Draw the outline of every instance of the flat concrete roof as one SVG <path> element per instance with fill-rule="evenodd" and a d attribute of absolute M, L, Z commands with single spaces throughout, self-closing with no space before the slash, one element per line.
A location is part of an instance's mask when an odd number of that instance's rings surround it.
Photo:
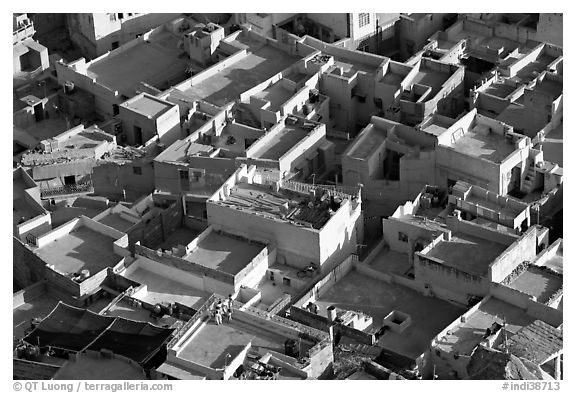
<path fill-rule="evenodd" d="M 375 126 L 373 126 L 368 128 L 360 138 L 355 141 L 348 153 L 349 156 L 353 158 L 363 159 L 367 159 L 374 150 L 381 146 L 381 144 L 385 141 L 386 137 L 386 131 L 378 128 Z"/>
<path fill-rule="evenodd" d="M 470 192 L 469 196 L 465 200 L 470 203 L 478 205 L 506 215 L 510 217 L 515 217 L 525 210 L 528 206 L 522 209 L 518 208 L 514 208 L 508 204 L 503 206 L 493 201 L 483 198 L 477 196 Z"/>
<path fill-rule="evenodd" d="M 242 241 L 229 236 L 219 234 L 213 231 L 209 235 L 200 241 L 195 249 L 189 254 L 183 257 L 185 260 L 227 273 L 234 275 L 239 272 L 251 262 L 253 258 L 261 252 L 266 246 L 256 243 L 251 243 L 247 241 Z"/>
<path fill-rule="evenodd" d="M 408 255 L 406 254 L 391 250 L 384 246 L 369 264 L 372 269 L 388 274 L 405 275 L 412 267 L 408 259 Z"/>
<path fill-rule="evenodd" d="M 250 341 L 254 350 L 261 348 L 272 350 L 277 352 L 284 353 L 284 342 L 288 339 L 284 336 L 277 335 L 257 328 L 234 319 L 230 322 L 226 322 L 220 325 L 216 325 L 213 319 L 209 318 L 206 322 L 194 336 L 184 344 L 179 353 L 178 357 L 206 366 L 213 368 L 223 368 L 226 361 L 226 355 L 230 353 L 231 357 L 228 361 L 237 356 Z"/>
<path fill-rule="evenodd" d="M 534 90 L 544 93 L 550 96 L 555 99 L 561 95 L 563 91 L 563 85 L 561 82 L 548 79 L 544 78 L 541 82 L 537 83 Z"/>
<path fill-rule="evenodd" d="M 150 38 L 149 42 L 144 41 L 118 54 L 106 57 L 89 65 L 87 71 L 89 77 L 96 78 L 97 82 L 126 95 L 133 95 L 135 87 L 144 82 L 158 88 L 168 81 L 173 80 L 175 85 L 186 77 L 185 70 L 187 66 L 186 58 L 179 57 L 183 52 L 178 49 L 179 38 L 167 31 L 161 31 Z"/>
<path fill-rule="evenodd" d="M 236 99 L 240 94 L 264 81 L 298 61 L 299 57 L 292 56 L 283 51 L 249 38 L 241 33 L 235 42 L 247 46 L 248 53 L 246 57 L 229 66 L 212 76 L 184 91 L 192 100 L 201 99 L 213 104 L 221 106 Z"/>
<path fill-rule="evenodd" d="M 53 265 L 57 271 L 63 274 L 78 273 L 82 270 L 87 269 L 93 275 L 108 267 L 112 267 L 118 263 L 123 257 L 113 252 L 113 243 L 117 240 L 94 231 L 85 226 L 83 226 L 57 239 L 45 246 L 38 249 L 36 252 L 39 257 L 49 265 Z"/>
<path fill-rule="evenodd" d="M 542 303 L 546 303 L 554 293 L 562 287 L 563 283 L 563 278 L 548 271 L 545 269 L 531 266 L 514 279 L 508 286 L 535 297 L 538 302 Z"/>
<path fill-rule="evenodd" d="M 222 131 L 219 138 L 217 140 L 213 137 L 211 144 L 214 147 L 219 148 L 237 153 L 245 156 L 245 152 L 247 149 L 247 141 L 249 146 L 254 142 L 254 138 L 245 138 L 243 132 L 237 132 L 238 130 L 234 127 L 229 124 L 227 124 Z M 260 130 L 252 130 L 257 135 L 263 136 L 265 132 Z"/>
<path fill-rule="evenodd" d="M 186 246 L 200 234 L 200 231 L 194 230 L 183 226 L 176 229 L 160 246 L 160 248 L 165 249 L 171 249 L 179 245 Z"/>
<path fill-rule="evenodd" d="M 292 97 L 294 93 L 283 86 L 281 80 L 268 87 L 262 91 L 255 94 L 254 96 L 257 98 L 269 101 L 270 105 L 269 109 L 273 111 L 279 111 L 281 105 L 282 105 Z"/>
<path fill-rule="evenodd" d="M 454 143 L 449 143 L 447 145 L 464 154 L 473 157 L 486 159 L 496 163 L 500 163 L 513 152 L 515 151 L 515 145 L 508 143 L 504 137 L 500 135 L 483 135 L 470 129 Z"/>
<path fill-rule="evenodd" d="M 558 58 L 546 54 L 544 50 L 538 57 L 537 59 L 529 63 L 518 72 L 517 76 L 525 81 L 529 81 L 534 79 L 537 75 L 546 70 L 547 66 Z"/>
<path fill-rule="evenodd" d="M 516 87 L 518 86 L 513 86 L 503 83 L 492 83 L 487 89 L 482 92 L 486 94 L 487 94 L 501 98 L 505 98 L 518 88 Z"/>
<path fill-rule="evenodd" d="M 210 295 L 208 293 L 186 285 L 159 274 L 152 272 L 141 267 L 138 267 L 133 271 L 125 275 L 126 278 L 147 285 L 147 294 L 135 293 L 134 297 L 152 304 L 163 303 L 170 303 L 177 302 L 196 309 L 202 305 L 207 300 Z"/>
<path fill-rule="evenodd" d="M 289 194 L 282 189 L 278 192 L 253 184 L 241 183 L 237 183 L 231 190 L 229 197 L 219 202 L 229 206 L 240 207 L 246 211 L 255 212 L 268 218 L 309 223 L 312 227 L 317 229 L 322 228 L 331 216 L 327 206 L 323 207 L 309 207 L 301 202 L 306 200 L 305 195 L 299 198 L 294 194 Z M 283 206 L 290 205 L 290 203 L 298 205 L 289 206 L 289 210 L 284 210 Z"/>
<path fill-rule="evenodd" d="M 451 74 L 433 71 L 420 64 L 420 69 L 413 79 L 411 80 L 411 84 L 417 84 L 431 87 L 432 90 L 430 95 L 428 95 L 428 100 L 433 98 L 440 90 L 443 84 L 450 78 Z"/>
<path fill-rule="evenodd" d="M 271 141 L 252 153 L 252 157 L 256 158 L 278 160 L 298 143 L 308 135 L 310 131 L 303 128 L 297 125 L 293 125 L 286 124 L 282 128 Z"/>
<path fill-rule="evenodd" d="M 395 310 L 409 314 L 413 322 L 401 334 L 389 330 L 380 338 L 378 345 L 395 352 L 413 358 L 419 356 L 430 347 L 431 340 L 450 323 L 461 315 L 466 310 L 436 298 L 426 297 L 413 290 L 403 286 L 384 282 L 352 270 L 323 294 L 316 303 L 319 307 L 319 314 L 327 317 L 326 308 L 331 305 L 344 309 L 361 311 L 373 317 L 373 327 L 380 328 L 383 324 L 383 319 L 391 312 Z"/>
<path fill-rule="evenodd" d="M 174 104 L 170 104 L 161 100 L 146 94 L 141 94 L 120 105 L 122 106 L 140 113 L 153 118 L 159 116 L 174 106 Z"/>
<path fill-rule="evenodd" d="M 110 213 L 99 221 L 101 223 L 108 226 L 118 230 L 124 232 L 135 224 L 133 222 L 123 219 L 120 214 L 116 213 Z"/>
<path fill-rule="evenodd" d="M 475 276 L 486 276 L 489 266 L 504 250 L 508 249 L 508 245 L 497 243 L 463 233 L 453 234 L 451 241 L 442 240 L 425 255 L 431 257 L 441 260 L 443 264 Z"/>
<path fill-rule="evenodd" d="M 505 318 L 506 322 L 506 330 L 511 333 L 515 333 L 525 326 L 534 321 L 524 310 L 498 299 L 491 297 L 487 302 L 479 307 L 479 309 L 466 318 L 466 322 L 459 325 L 458 327 L 451 329 L 451 333 L 441 339 L 438 346 L 441 350 L 451 353 L 470 354 L 473 349 L 482 341 L 487 328 L 491 326 L 494 322 L 502 323 Z"/>

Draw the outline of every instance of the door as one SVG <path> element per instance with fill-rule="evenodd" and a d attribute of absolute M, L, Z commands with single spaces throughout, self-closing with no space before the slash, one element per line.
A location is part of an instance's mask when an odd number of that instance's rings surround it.
<path fill-rule="evenodd" d="M 135 145 L 137 146 L 141 146 L 143 143 L 143 135 L 141 127 L 135 126 L 134 127 L 134 131 Z"/>
<path fill-rule="evenodd" d="M 38 122 L 44 120 L 44 110 L 42 104 L 43 103 L 39 103 L 33 106 L 34 110 L 35 121 Z"/>

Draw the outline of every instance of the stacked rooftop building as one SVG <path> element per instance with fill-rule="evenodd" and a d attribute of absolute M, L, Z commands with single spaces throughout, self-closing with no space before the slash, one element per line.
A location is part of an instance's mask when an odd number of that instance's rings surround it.
<path fill-rule="evenodd" d="M 562 14 L 166 14 L 112 13 L 104 14 L 14 15 L 13 296 L 14 377 L 42 379 L 100 378 L 147 379 L 562 379 L 563 366 L 563 81 Z M 71 49 L 34 41 L 34 20 L 45 32 L 49 20 L 69 38 Z M 232 317 L 221 324 L 214 316 L 217 304 L 225 303 Z"/>

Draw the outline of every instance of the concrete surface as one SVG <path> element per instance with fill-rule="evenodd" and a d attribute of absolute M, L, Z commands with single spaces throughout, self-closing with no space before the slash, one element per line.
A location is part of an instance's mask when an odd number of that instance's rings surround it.
<path fill-rule="evenodd" d="M 165 249 L 170 249 L 179 245 L 185 246 L 197 237 L 201 232 L 184 227 L 179 227 L 171 234 L 169 236 L 160 246 L 160 248 Z"/>
<path fill-rule="evenodd" d="M 196 309 L 209 297 L 208 293 L 172 280 L 168 278 L 142 268 L 138 268 L 125 276 L 125 277 L 142 284 L 147 284 L 147 294 L 137 293 L 134 297 L 152 304 L 161 303 L 170 303 L 177 302 Z"/>
<path fill-rule="evenodd" d="M 508 285 L 512 288 L 536 297 L 536 300 L 541 303 L 546 303 L 555 292 L 562 287 L 562 278 L 544 270 L 533 267 L 529 267 L 513 281 Z"/>
<path fill-rule="evenodd" d="M 248 342 L 252 342 L 252 349 L 265 348 L 282 353 L 284 350 L 284 343 L 287 338 L 267 332 L 257 331 L 254 327 L 238 321 L 233 318 L 231 323 L 226 322 L 217 326 L 211 317 L 200 329 L 183 347 L 177 357 L 188 360 L 213 368 L 223 368 L 226 361 L 226 354 L 230 354 L 229 362 L 240 353 Z"/>
<path fill-rule="evenodd" d="M 186 76 L 185 71 L 187 65 L 185 60 L 179 57 L 181 51 L 177 49 L 178 38 L 167 32 L 162 32 L 148 42 L 143 42 L 116 55 L 109 56 L 88 66 L 88 77 L 96 78 L 97 82 L 121 93 L 130 96 L 134 94 L 134 90 L 142 81 L 160 89 L 164 83 L 172 79 L 184 80 Z"/>
<path fill-rule="evenodd" d="M 122 232 L 124 232 L 135 224 L 122 218 L 119 214 L 115 213 L 111 213 L 99 221 L 103 224 L 109 226 Z"/>
<path fill-rule="evenodd" d="M 264 249 L 263 245 L 238 240 L 228 236 L 223 236 L 212 231 L 207 237 L 200 241 L 195 249 L 189 254 L 184 257 L 185 260 L 234 275 L 239 272 L 251 262 L 253 258 L 257 255 Z"/>
<path fill-rule="evenodd" d="M 463 313 L 464 309 L 435 298 L 426 297 L 409 288 L 394 284 L 389 284 L 353 270 L 329 289 L 316 303 L 319 307 L 319 315 L 327 316 L 325 308 L 333 304 L 338 308 L 361 311 L 373 317 L 375 328 L 381 328 L 384 317 L 394 310 L 398 310 L 407 314 L 412 318 L 412 323 L 400 334 L 388 330 L 380 339 L 378 345 L 393 351 L 409 357 L 417 357 L 429 348 L 431 340 L 443 329 Z"/>
<path fill-rule="evenodd" d="M 193 99 L 202 99 L 210 103 L 221 106 L 237 98 L 240 94 L 262 82 L 279 72 L 287 68 L 298 61 L 299 58 L 291 56 L 280 50 L 267 45 L 263 47 L 261 42 L 251 40 L 245 37 L 241 37 L 236 41 L 248 46 L 248 55 L 243 59 L 233 64 L 212 76 L 186 90 L 185 93 Z"/>
<path fill-rule="evenodd" d="M 86 227 L 80 227 L 74 231 L 60 238 L 41 248 L 37 252 L 38 256 L 44 260 L 47 264 L 54 265 L 57 271 L 64 274 L 75 273 L 88 268 L 92 276 L 106 268 L 115 265 L 123 258 L 113 252 L 113 245 L 114 239 L 91 230 Z"/>
<path fill-rule="evenodd" d="M 283 84 L 279 81 L 270 86 L 262 91 L 254 95 L 255 97 L 260 99 L 269 101 L 271 105 L 270 104 L 269 110 L 276 111 L 280 110 L 280 106 L 284 104 L 288 99 L 292 97 L 293 92 L 288 90 L 281 85 Z"/>
<path fill-rule="evenodd" d="M 484 276 L 488 271 L 488 266 L 509 246 L 502 244 L 493 242 L 473 236 L 461 233 L 454 234 L 451 241 L 442 241 L 430 250 L 426 255 L 441 260 L 446 265 L 476 276 Z"/>
<path fill-rule="evenodd" d="M 487 159 L 498 164 L 515 150 L 514 145 L 507 143 L 504 137 L 499 135 L 481 135 L 471 130 L 470 130 L 455 142 L 449 145 L 457 151 L 469 156 Z"/>
<path fill-rule="evenodd" d="M 404 275 L 407 271 L 411 269 L 411 266 L 408 259 L 408 255 L 388 249 L 383 248 L 375 257 L 370 263 L 369 266 L 375 270 L 385 273 L 390 274 Z"/>
<path fill-rule="evenodd" d="M 438 346 L 444 351 L 451 353 L 469 354 L 482 339 L 485 333 L 487 328 L 497 321 L 500 323 L 505 319 L 507 324 L 506 328 L 510 333 L 515 333 L 523 327 L 535 320 L 528 316 L 524 310 L 497 299 L 492 298 L 466 319 L 466 322 L 451 330 L 452 333 L 444 337 Z"/>
<path fill-rule="evenodd" d="M 285 125 L 275 138 L 251 154 L 255 158 L 278 160 L 298 143 L 308 135 L 308 131 L 298 126 L 290 125 Z"/>
<path fill-rule="evenodd" d="M 363 160 L 367 159 L 372 152 L 381 145 L 386 138 L 386 131 L 374 128 L 369 129 L 363 137 L 355 143 L 353 148 L 349 151 L 348 155 L 353 158 L 363 159 Z"/>

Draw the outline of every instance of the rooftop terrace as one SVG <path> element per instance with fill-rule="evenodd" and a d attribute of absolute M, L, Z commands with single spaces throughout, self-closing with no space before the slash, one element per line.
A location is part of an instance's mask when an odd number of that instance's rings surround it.
<path fill-rule="evenodd" d="M 401 334 L 388 330 L 379 340 L 378 345 L 400 354 L 414 358 L 419 356 L 429 348 L 432 339 L 451 322 L 463 313 L 464 309 L 435 298 L 426 297 L 406 287 L 381 281 L 353 270 L 331 287 L 316 303 L 319 307 L 321 315 L 326 316 L 326 307 L 334 305 L 338 308 L 361 311 L 373 317 L 374 321 L 374 327 L 378 328 L 383 325 L 383 320 L 390 312 L 397 310 L 410 315 L 412 322 Z"/>
<path fill-rule="evenodd" d="M 440 90 L 443 84 L 450 78 L 451 74 L 436 71 L 432 70 L 424 65 L 425 64 L 420 63 L 418 72 L 410 82 L 412 84 L 417 84 L 430 87 L 432 90 L 430 94 L 428 95 L 428 99 L 433 98 Z"/>
<path fill-rule="evenodd" d="M 183 345 L 178 355 L 178 357 L 212 368 L 223 368 L 228 354 L 233 358 L 239 354 L 246 345 L 251 341 L 252 347 L 256 351 L 260 348 L 267 349 L 282 353 L 284 352 L 284 344 L 286 337 L 278 335 L 262 330 L 241 322 L 233 318 L 231 322 L 227 322 L 217 326 L 212 318 L 207 318 L 204 325 Z"/>
<path fill-rule="evenodd" d="M 259 99 L 265 100 L 270 102 L 270 110 L 275 112 L 279 111 L 280 107 L 293 96 L 294 93 L 284 87 L 281 80 L 260 91 L 253 96 Z"/>
<path fill-rule="evenodd" d="M 562 288 L 563 282 L 562 276 L 549 271 L 547 269 L 534 266 L 530 266 L 513 280 L 508 286 L 535 297 L 538 302 L 545 304 L 555 292 Z"/>
<path fill-rule="evenodd" d="M 89 270 L 92 275 L 106 268 L 115 266 L 123 258 L 114 252 L 113 247 L 113 243 L 117 240 L 92 230 L 86 226 L 82 226 L 67 234 L 36 250 L 36 254 L 49 265 L 53 265 L 55 270 L 63 274 L 77 273 L 85 269 Z"/>
<path fill-rule="evenodd" d="M 454 142 L 449 143 L 446 145 L 453 148 L 457 151 L 466 155 L 491 161 L 496 163 L 500 163 L 513 152 L 516 150 L 515 145 L 507 142 L 505 138 L 501 135 L 489 134 L 485 134 L 479 131 L 480 128 L 484 128 L 484 126 L 480 125 L 470 129 Z"/>
<path fill-rule="evenodd" d="M 136 223 L 127 220 L 122 217 L 119 213 L 110 213 L 103 218 L 98 221 L 103 224 L 123 232 L 125 232 Z"/>
<path fill-rule="evenodd" d="M 179 56 L 183 53 L 178 48 L 178 37 L 167 31 L 160 31 L 151 36 L 148 41 L 142 41 L 118 54 L 112 53 L 108 56 L 90 63 L 87 69 L 87 75 L 92 78 L 96 78 L 97 82 L 126 95 L 133 95 L 136 88 L 141 81 L 161 89 L 167 84 L 174 84 L 184 79 L 187 62 L 184 57 Z"/>
<path fill-rule="evenodd" d="M 252 153 L 252 157 L 257 158 L 274 160 L 278 160 L 298 143 L 306 137 L 310 131 L 301 127 L 298 125 L 285 124 L 278 133 L 274 139 L 262 146 Z"/>
<path fill-rule="evenodd" d="M 228 66 L 222 70 L 185 90 L 183 92 L 193 100 L 201 99 L 213 104 L 221 106 L 236 99 L 240 94 L 264 81 L 295 63 L 300 58 L 292 56 L 281 50 L 252 39 L 241 33 L 234 43 L 246 48 L 248 52 L 244 58 Z"/>
<path fill-rule="evenodd" d="M 534 318 L 528 316 L 525 310 L 517 307 L 498 299 L 491 297 L 488 301 L 479 307 L 479 309 L 466 318 L 466 322 L 451 330 L 449 334 L 442 338 L 438 346 L 442 350 L 451 353 L 469 354 L 483 339 L 486 329 L 490 327 L 495 322 L 502 323 L 505 318 L 506 324 L 506 330 L 511 333 L 515 333 L 523 327 L 534 321 Z"/>
<path fill-rule="evenodd" d="M 140 113 L 146 116 L 154 118 L 161 115 L 173 107 L 174 106 L 157 98 L 148 94 L 140 94 L 125 102 L 121 106 L 125 107 L 132 110 Z"/>
<path fill-rule="evenodd" d="M 263 250 L 265 246 L 259 244 L 246 241 L 242 241 L 226 235 L 211 231 L 206 237 L 199 241 L 196 248 L 190 253 L 182 257 L 187 261 L 202 265 L 209 268 L 225 272 L 234 275 L 241 271 L 247 265 Z"/>
<path fill-rule="evenodd" d="M 375 149 L 379 148 L 386 138 L 387 132 L 377 127 L 372 125 L 365 129 L 361 136 L 353 143 L 351 148 L 348 153 L 349 157 L 360 159 L 367 159 L 372 153 Z"/>
<path fill-rule="evenodd" d="M 262 215 L 268 218 L 307 223 L 318 229 L 322 228 L 326 222 L 330 219 L 329 206 L 325 204 L 319 206 L 309 207 L 307 197 L 281 189 L 278 193 L 256 184 L 239 183 L 231 189 L 229 197 L 219 202 L 234 207 L 240 207 L 245 210 Z"/>
<path fill-rule="evenodd" d="M 206 292 L 173 280 L 165 275 L 153 272 L 142 266 L 138 266 L 137 268 L 128 272 L 124 276 L 129 279 L 147 285 L 147 292 L 137 292 L 134 297 L 151 304 L 164 303 L 172 303 L 177 302 L 196 309 L 207 300 L 210 295 Z"/>
<path fill-rule="evenodd" d="M 489 265 L 504 251 L 508 248 L 508 245 L 497 243 L 463 233 L 457 233 L 452 236 L 451 241 L 442 240 L 425 255 L 431 257 L 441 260 L 443 264 L 472 275 L 477 276 L 484 276 L 487 274 Z"/>

